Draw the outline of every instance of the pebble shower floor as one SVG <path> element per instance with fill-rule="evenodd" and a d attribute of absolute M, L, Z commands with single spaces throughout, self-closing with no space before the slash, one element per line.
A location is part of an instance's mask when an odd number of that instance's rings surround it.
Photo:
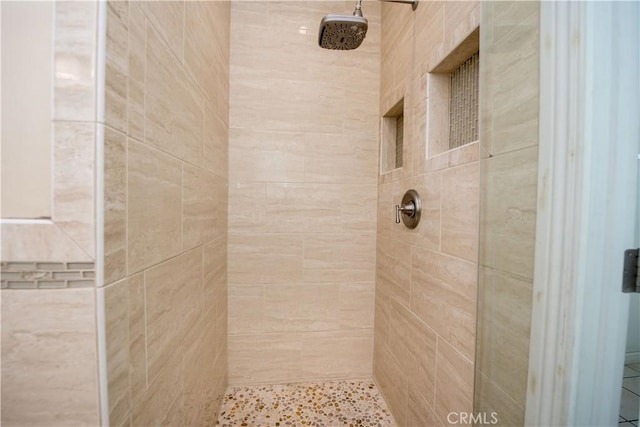
<path fill-rule="evenodd" d="M 251 386 L 239 386 L 230 388 L 224 398 L 217 425 L 225 427 L 245 426 L 256 427 L 279 426 L 303 426 L 332 427 L 336 426 L 373 427 L 395 427 L 396 425 L 387 406 L 374 383 L 369 381 L 342 381 L 338 382 L 305 383 L 285 385 Z"/>

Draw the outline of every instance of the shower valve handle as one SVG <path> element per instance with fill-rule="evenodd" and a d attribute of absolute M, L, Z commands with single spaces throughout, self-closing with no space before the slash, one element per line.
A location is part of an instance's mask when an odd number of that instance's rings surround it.
<path fill-rule="evenodd" d="M 395 223 L 399 224 L 401 221 L 401 214 L 406 215 L 410 217 L 414 216 L 416 212 L 415 205 L 413 202 L 409 202 L 404 205 L 405 206 L 397 205 L 396 206 L 396 216 Z"/>

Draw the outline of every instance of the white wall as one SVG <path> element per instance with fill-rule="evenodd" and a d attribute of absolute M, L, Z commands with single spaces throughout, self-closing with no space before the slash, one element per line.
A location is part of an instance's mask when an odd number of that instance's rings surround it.
<path fill-rule="evenodd" d="M 1 2 L 2 25 L 1 60 L 2 65 L 1 110 L 2 199 L 1 217 L 6 218 L 47 218 L 51 216 L 52 79 L 53 43 L 53 2 Z"/>

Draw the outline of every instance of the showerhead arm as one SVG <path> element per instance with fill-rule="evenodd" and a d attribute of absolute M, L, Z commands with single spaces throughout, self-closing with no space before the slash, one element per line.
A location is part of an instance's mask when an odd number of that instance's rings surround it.
<path fill-rule="evenodd" d="M 361 6 L 362 0 L 357 0 L 354 12 L 353 11 L 353 16 L 356 16 L 363 17 L 363 12 L 362 14 Z"/>
<path fill-rule="evenodd" d="M 416 10 L 416 9 L 418 5 L 418 0 L 379 0 L 383 2 L 388 2 L 406 4 L 411 4 L 412 8 L 412 10 Z"/>

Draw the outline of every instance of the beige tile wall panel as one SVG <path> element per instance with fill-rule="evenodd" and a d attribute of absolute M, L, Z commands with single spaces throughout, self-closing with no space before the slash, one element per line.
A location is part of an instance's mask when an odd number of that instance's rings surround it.
<path fill-rule="evenodd" d="M 439 122 L 447 96 L 433 83 L 437 77 L 427 75 L 479 25 L 480 2 L 421 2 L 417 10 L 391 3 L 382 3 L 381 64 L 379 114 L 383 115 L 404 97 L 405 137 L 403 147 L 403 168 L 379 175 L 378 181 L 376 282 L 374 336 L 374 376 L 399 425 L 447 425 L 446 415 L 449 409 L 471 411 L 475 344 L 478 253 L 479 182 L 478 143 L 450 151 L 443 131 L 439 136 L 437 128 L 448 130 L 448 120 Z M 423 209 L 420 224 L 413 231 L 395 222 L 395 207 L 408 189 L 416 189 L 422 197 Z M 452 366 L 440 362 L 445 357 Z"/>
<path fill-rule="evenodd" d="M 94 291 L 90 289 L 70 290 L 14 290 L 2 292 L 2 424 L 6 426 L 40 425 L 55 426 L 83 426 L 99 424 L 99 407 L 96 342 L 95 331 L 95 300 Z"/>
<path fill-rule="evenodd" d="M 475 405 L 477 411 L 499 412 L 499 425 L 517 425 L 523 423 L 528 369 L 528 354 L 532 292 L 537 187 L 537 171 L 539 68 L 539 2 L 502 2 L 488 5 L 483 12 L 486 32 L 481 32 L 481 43 L 487 48 L 487 54 L 482 61 L 481 87 L 486 88 L 480 101 L 482 138 L 481 165 L 481 180 L 480 261 L 481 265 L 479 317 Z"/>
<path fill-rule="evenodd" d="M 107 318 L 111 320 L 107 332 L 111 422 L 137 425 L 213 425 L 227 382 L 227 280 L 229 47 L 230 4 L 226 2 L 112 2 L 107 5 L 107 34 L 105 198 L 105 230 Z M 126 370 L 128 381 L 126 387 L 123 374 Z"/>
<path fill-rule="evenodd" d="M 286 2 L 236 2 L 232 4 L 229 175 L 229 274 L 230 382 L 235 383 L 253 383 L 299 381 L 305 379 L 361 377 L 367 368 L 371 374 L 371 351 L 367 354 L 364 348 L 371 344 L 374 303 L 376 209 L 378 156 L 378 118 L 380 6 L 376 3 L 365 4 L 363 10 L 369 21 L 367 38 L 359 49 L 348 53 L 320 49 L 317 45 L 317 25 L 327 13 L 352 13 L 354 5 L 347 2 Z M 335 342 L 348 341 L 347 337 L 356 337 L 343 364 L 331 352 Z M 259 354 L 273 354 L 277 366 L 273 370 L 249 351 L 252 347 Z M 313 334 L 327 333 L 327 345 L 310 347 Z M 272 346 L 297 350 L 288 355 Z M 303 341 L 309 356 L 302 356 Z"/>

